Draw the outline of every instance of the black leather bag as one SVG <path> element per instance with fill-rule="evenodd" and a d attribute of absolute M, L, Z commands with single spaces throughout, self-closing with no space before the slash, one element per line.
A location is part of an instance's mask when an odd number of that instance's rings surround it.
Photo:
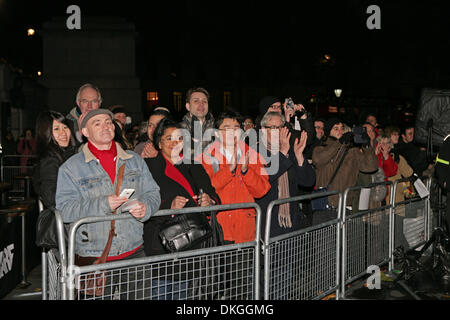
<path fill-rule="evenodd" d="M 199 213 L 195 214 L 180 214 L 171 219 L 162 226 L 159 235 L 163 245 L 169 252 L 176 252 L 188 250 L 206 240 L 212 236 L 212 228 L 203 214 Z"/>
<path fill-rule="evenodd" d="M 56 218 L 53 210 L 50 209 L 46 209 L 39 213 L 36 224 L 36 237 L 35 244 L 39 247 L 46 249 L 58 248 L 58 238 L 57 233 Z M 65 242 L 67 245 L 68 237 L 68 231 L 70 227 L 70 224 L 64 224 L 64 232 Z"/>

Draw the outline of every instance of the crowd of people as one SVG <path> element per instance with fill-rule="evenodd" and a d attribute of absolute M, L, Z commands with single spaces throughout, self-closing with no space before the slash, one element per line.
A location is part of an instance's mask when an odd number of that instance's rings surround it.
<path fill-rule="evenodd" d="M 108 261 L 160 254 L 171 252 L 163 245 L 160 234 L 172 216 L 152 217 L 159 209 L 179 209 L 188 207 L 238 203 L 256 202 L 262 209 L 262 234 L 264 234 L 267 208 L 271 201 L 312 193 L 324 188 L 343 192 L 349 187 L 408 177 L 415 173 L 419 176 L 432 174 L 433 165 L 428 163 L 425 150 L 414 144 L 414 126 L 383 126 L 378 123 L 375 115 L 371 114 L 358 126 L 351 128 L 339 118 L 313 118 L 302 104 L 290 104 L 275 96 L 266 96 L 260 100 L 257 117 L 241 116 L 236 110 L 228 109 L 215 116 L 209 110 L 209 92 L 203 88 L 191 88 L 186 95 L 186 114 L 179 123 L 175 120 L 169 108 L 156 107 L 146 121 L 131 130 L 125 105 L 102 108 L 101 90 L 90 83 L 79 88 L 75 101 L 76 105 L 66 116 L 54 111 L 41 112 L 36 124 L 36 151 L 40 159 L 35 174 L 34 184 L 36 191 L 46 208 L 59 209 L 66 224 L 83 217 L 121 213 L 123 206 L 129 199 L 119 194 L 122 189 L 133 189 L 134 206 L 127 210 L 136 219 L 116 221 L 114 228 L 108 222 L 82 225 L 76 234 L 76 254 L 80 256 L 99 257 L 104 253 L 110 229 L 115 231 L 108 253 Z M 324 222 L 337 217 L 337 196 L 330 196 L 325 207 L 316 208 L 310 200 L 286 203 L 275 207 L 272 213 L 270 235 L 275 236 Z M 239 243 L 254 240 L 256 229 L 256 211 L 250 208 L 217 212 L 217 220 L 223 231 L 223 243 Z M 380 196 L 371 199 L 371 205 L 389 203 L 389 190 Z M 356 193 L 348 197 L 346 205 L 354 212 L 359 211 Z M 397 189 L 396 199 L 403 199 L 412 188 L 406 183 Z M 23 142 L 20 148 L 32 148 L 32 144 Z M 208 223 L 209 214 L 205 213 L 201 218 Z"/>

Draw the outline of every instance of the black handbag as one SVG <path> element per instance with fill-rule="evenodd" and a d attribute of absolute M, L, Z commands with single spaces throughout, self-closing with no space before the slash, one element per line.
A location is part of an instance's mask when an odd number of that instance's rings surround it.
<path fill-rule="evenodd" d="M 35 244 L 39 247 L 46 249 L 58 248 L 58 238 L 57 233 L 56 218 L 53 210 L 47 208 L 39 213 L 36 224 L 36 237 Z M 63 230 L 66 243 L 67 245 L 68 237 L 68 231 L 70 227 L 70 224 L 64 224 L 64 230 Z"/>
<path fill-rule="evenodd" d="M 323 197 L 316 198 L 311 200 L 311 206 L 313 211 L 322 211 L 329 210 L 330 208 L 328 202 L 328 196 L 325 197 L 321 196 Z M 337 174 L 338 171 L 342 164 L 344 159 L 346 156 L 348 152 L 348 148 L 346 148 L 343 155 L 340 160 L 340 161 L 333 174 L 333 175 L 330 180 L 326 187 L 323 187 L 313 191 L 312 193 L 320 193 L 327 192 Z"/>
<path fill-rule="evenodd" d="M 159 233 L 163 246 L 170 252 L 176 252 L 188 250 L 205 241 L 212 236 L 212 228 L 203 214 L 199 213 L 195 214 L 180 214 L 163 224 Z"/>

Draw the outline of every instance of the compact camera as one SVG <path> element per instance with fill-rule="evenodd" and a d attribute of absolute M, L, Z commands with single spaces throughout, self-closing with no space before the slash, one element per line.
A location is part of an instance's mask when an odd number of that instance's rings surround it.
<path fill-rule="evenodd" d="M 352 128 L 353 137 L 353 141 L 354 145 L 360 146 L 364 146 L 369 144 L 370 143 L 370 139 L 366 131 L 366 128 L 362 126 L 356 126 Z"/>
<path fill-rule="evenodd" d="M 289 108 L 294 109 L 294 103 L 292 99 L 291 98 L 287 98 L 285 99 L 286 107 L 287 108 Z"/>
<path fill-rule="evenodd" d="M 294 123 L 296 116 L 298 120 L 299 119 L 307 112 L 304 110 L 299 111 L 297 110 L 294 115 L 290 120 L 291 123 Z M 294 103 L 291 97 L 285 99 L 286 107 L 287 108 L 294 109 Z"/>

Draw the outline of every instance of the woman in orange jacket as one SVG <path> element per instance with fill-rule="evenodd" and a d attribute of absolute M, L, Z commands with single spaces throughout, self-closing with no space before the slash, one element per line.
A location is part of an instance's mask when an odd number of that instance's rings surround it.
<path fill-rule="evenodd" d="M 261 198 L 269 191 L 270 187 L 267 174 L 264 167 L 265 161 L 256 151 L 240 140 L 240 115 L 233 111 L 226 111 L 221 114 L 215 123 L 219 131 L 218 139 L 207 147 L 202 155 L 201 161 L 210 178 L 213 185 L 223 204 L 255 202 L 255 198 Z M 218 213 L 217 218 L 223 230 L 225 240 L 240 243 L 255 240 L 256 222 L 256 211 L 252 208 L 223 211 Z"/>

